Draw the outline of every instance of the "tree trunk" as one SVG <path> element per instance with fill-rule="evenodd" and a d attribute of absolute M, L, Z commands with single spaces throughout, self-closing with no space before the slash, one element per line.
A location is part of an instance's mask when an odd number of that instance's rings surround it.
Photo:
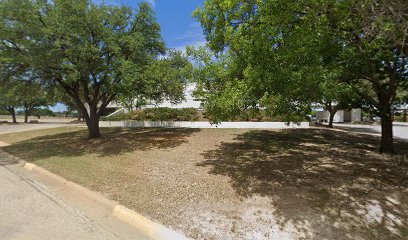
<path fill-rule="evenodd" d="M 17 123 L 16 115 L 14 111 L 12 112 L 14 113 L 11 113 L 12 118 L 13 122 L 13 123 Z"/>
<path fill-rule="evenodd" d="M 16 115 L 15 110 L 15 108 L 13 107 L 9 107 L 5 109 L 10 113 L 10 114 L 12 117 L 12 119 L 13 123 L 17 123 Z"/>
<path fill-rule="evenodd" d="M 329 111 L 329 123 L 328 127 L 331 128 L 333 128 L 333 123 L 335 115 L 337 111 L 335 110 L 331 110 L 333 111 Z"/>
<path fill-rule="evenodd" d="M 381 141 L 380 152 L 383 153 L 393 154 L 394 153 L 393 142 L 393 126 L 391 114 L 391 111 L 387 112 L 389 113 L 381 114 Z"/>
<path fill-rule="evenodd" d="M 28 111 L 24 111 L 24 123 L 28 123 L 28 116 L 29 118 L 28 114 L 29 115 Z"/>
<path fill-rule="evenodd" d="M 89 118 L 85 117 L 85 119 L 88 129 L 88 136 L 90 139 L 94 138 L 98 138 L 102 135 L 100 134 L 99 121 L 99 117 L 97 113 L 97 108 L 95 107 L 90 107 L 89 114 Z M 83 115 L 87 116 L 84 114 L 83 114 Z"/>

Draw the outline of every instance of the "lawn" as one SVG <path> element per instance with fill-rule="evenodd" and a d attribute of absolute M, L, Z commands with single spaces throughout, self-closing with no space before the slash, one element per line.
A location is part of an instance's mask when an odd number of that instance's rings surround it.
<path fill-rule="evenodd" d="M 265 130 L 219 129 L 130 129 L 110 128 L 103 129 L 103 138 L 89 141 L 86 137 L 86 130 L 79 128 L 60 128 L 0 135 L 0 140 L 13 144 L 2 149 L 42 166 L 73 181 L 97 191 L 159 222 L 181 231 L 190 237 L 201 239 L 408 239 L 408 166 L 395 157 L 382 156 L 376 152 L 380 140 L 376 137 L 321 129 L 269 131 Z M 408 143 L 399 141 L 395 147 L 401 153 L 408 153 Z"/>

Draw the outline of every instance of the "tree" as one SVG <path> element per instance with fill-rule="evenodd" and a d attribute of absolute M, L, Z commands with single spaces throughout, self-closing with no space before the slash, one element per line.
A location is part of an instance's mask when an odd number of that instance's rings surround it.
<path fill-rule="evenodd" d="M 378 113 L 381 118 L 382 132 L 380 152 L 393 153 L 392 121 L 391 114 L 393 105 L 406 97 L 400 95 L 406 92 L 407 70 L 406 54 L 408 30 L 408 2 L 404 0 L 373 0 L 359 1 L 355 0 L 337 1 L 293 1 L 277 0 L 255 1 L 223 0 L 207 0 L 203 9 L 196 10 L 195 15 L 202 24 L 210 47 L 217 52 L 228 52 L 235 57 L 234 61 L 240 61 L 245 73 L 243 80 L 239 82 L 232 80 L 227 83 L 233 86 L 245 85 L 244 92 L 259 92 L 259 95 L 250 94 L 260 103 L 270 105 L 273 111 L 285 109 L 286 111 L 301 110 L 290 105 L 301 106 L 320 97 L 317 90 L 330 64 L 339 74 L 335 81 L 340 84 L 348 84 L 359 97 L 359 102 Z"/>
<path fill-rule="evenodd" d="M 20 96 L 19 85 L 12 76 L 17 75 L 22 71 L 22 69 L 12 64 L 0 64 L 0 109 L 7 111 L 11 115 L 13 123 L 17 123 L 16 114 L 16 110 L 21 104 L 19 97 Z M 6 62 L 5 54 L 0 54 L 0 58 L 2 62 Z M 1 49 L 0 47 L 0 53 L 2 53 Z"/>
<path fill-rule="evenodd" d="M 35 108 L 31 113 L 32 115 L 37 117 L 39 120 L 41 117 L 42 116 L 49 116 L 51 117 L 55 116 L 55 113 L 51 110 L 47 108 L 43 108 L 37 107 L 39 108 Z"/>
<path fill-rule="evenodd" d="M 122 84 L 118 92 L 117 101 L 129 111 L 132 111 L 145 105 L 149 100 L 153 100 L 157 102 L 160 102 L 167 99 L 174 103 L 176 103 L 184 99 L 184 91 L 186 83 L 189 81 L 189 71 L 191 64 L 185 56 L 179 51 L 174 51 L 172 50 L 165 56 L 149 65 L 143 73 L 144 74 L 139 75 L 140 79 L 137 81 L 132 81 Z"/>
<path fill-rule="evenodd" d="M 46 107 L 54 104 L 53 100 L 49 93 L 45 90 L 41 84 L 35 81 L 25 80 L 21 80 L 17 82 L 17 87 L 18 93 L 17 95 L 19 99 L 21 108 L 23 109 L 24 117 L 24 122 L 28 124 L 28 117 L 32 115 L 34 111 L 39 109 L 41 107 Z"/>
<path fill-rule="evenodd" d="M 160 36 L 160 28 L 153 15 L 153 11 L 147 3 L 140 3 L 136 12 L 126 6 L 115 6 L 97 5 L 88 0 L 68 0 L 38 1 L 22 0 L 17 1 L 8 0 L 1 2 L 1 37 L 3 52 L 15 63 L 32 66 L 34 75 L 50 85 L 57 86 L 67 94 L 77 106 L 86 122 L 90 138 L 100 137 L 99 122 L 100 115 L 110 102 L 115 100 L 123 85 L 133 86 L 144 85 L 145 78 L 141 77 L 149 67 L 157 61 L 160 55 L 165 54 L 165 45 Z"/>
<path fill-rule="evenodd" d="M 321 84 L 320 89 L 322 96 L 321 100 L 317 102 L 323 104 L 325 110 L 329 112 L 329 120 L 328 127 L 333 129 L 333 123 L 335 115 L 339 110 L 350 110 L 353 108 L 360 108 L 361 104 L 358 97 L 352 89 L 350 85 L 344 83 L 340 83 L 336 81 L 326 81 Z"/>
<path fill-rule="evenodd" d="M 11 116 L 12 118 L 13 123 L 17 123 L 16 114 L 16 108 L 20 106 L 20 102 L 18 96 L 18 89 L 16 85 L 12 83 L 10 79 L 5 80 L 3 79 L 0 83 L 0 109 L 7 111 Z"/>

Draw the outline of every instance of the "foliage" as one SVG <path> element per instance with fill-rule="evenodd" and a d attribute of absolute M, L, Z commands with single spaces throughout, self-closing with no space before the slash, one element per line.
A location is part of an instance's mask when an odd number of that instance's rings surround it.
<path fill-rule="evenodd" d="M 44 106 L 54 105 L 53 97 L 50 93 L 53 91 L 46 91 L 43 86 L 39 83 L 35 81 L 30 81 L 22 80 L 15 83 L 19 86 L 18 89 L 18 94 L 21 108 L 24 110 L 26 116 L 33 115 L 34 110 Z"/>
<path fill-rule="evenodd" d="M 20 106 L 20 102 L 18 85 L 12 82 L 11 79 L 3 79 L 0 83 L 0 109 L 7 111 L 12 108 L 16 108 L 16 107 Z"/>
<path fill-rule="evenodd" d="M 196 121 L 198 118 L 198 113 L 197 109 L 191 108 L 183 108 L 179 109 L 175 108 L 148 108 L 143 110 L 138 110 L 131 112 L 126 113 L 115 116 L 108 117 L 104 117 L 103 120 L 116 121 L 126 120 L 147 121 Z"/>
<path fill-rule="evenodd" d="M 168 95 L 161 92 L 167 82 L 146 83 L 150 80 L 144 77 L 149 68 L 165 53 L 165 45 L 160 36 L 160 27 L 155 19 L 153 9 L 146 3 L 140 3 L 136 11 L 128 7 L 96 4 L 89 0 L 58 0 L 46 1 L 38 0 L 34 1 L 28 0 L 4 0 L 0 6 L 1 17 L 0 24 L 1 40 L 2 44 L 1 51 L 5 57 L 0 59 L 6 64 L 13 63 L 32 67 L 31 74 L 42 80 L 50 86 L 55 86 L 62 90 L 78 108 L 84 117 L 88 127 L 90 138 L 100 136 L 98 122 L 102 112 L 111 101 L 115 100 L 120 92 L 126 92 L 126 87 L 142 89 L 137 91 L 144 97 L 145 92 L 161 98 Z"/>
<path fill-rule="evenodd" d="M 6 110 L 0 108 L 0 115 L 11 115 L 9 114 L 11 113 Z"/>
<path fill-rule="evenodd" d="M 43 116 L 47 116 L 51 117 L 55 116 L 55 113 L 51 110 L 47 108 L 35 108 L 31 113 L 32 116 L 40 117 Z"/>
<path fill-rule="evenodd" d="M 139 77 L 144 80 L 139 81 L 129 82 L 122 85 L 117 98 L 119 103 L 125 107 L 129 111 L 140 108 L 147 104 L 147 102 L 153 100 L 157 103 L 159 103 L 166 99 L 173 103 L 177 103 L 184 99 L 184 92 L 185 86 L 188 81 L 190 64 L 187 58 L 179 51 L 169 51 L 167 56 L 151 63 Z"/>
<path fill-rule="evenodd" d="M 286 113 L 290 116 L 302 114 L 307 111 L 310 103 L 320 101 L 325 98 L 333 98 L 333 94 L 326 90 L 335 89 L 335 98 L 342 97 L 341 88 L 345 87 L 358 95 L 357 102 L 367 108 L 378 113 L 382 117 L 383 137 L 381 149 L 385 152 L 392 152 L 392 133 L 391 112 L 392 106 L 400 101 L 406 101 L 408 74 L 407 68 L 408 26 L 408 2 L 404 0 L 387 1 L 383 0 L 307 1 L 268 0 L 264 1 L 206 0 L 203 9 L 196 10 L 195 15 L 202 25 L 210 47 L 215 53 L 229 56 L 227 72 L 241 70 L 239 74 L 224 81 L 215 80 L 218 90 L 214 93 L 210 93 L 209 102 L 215 96 L 220 102 L 220 111 L 227 115 L 238 114 L 239 110 L 255 106 L 261 106 L 275 114 Z M 228 105 L 237 106 L 229 109 Z M 217 85 L 220 81 L 222 88 Z"/>

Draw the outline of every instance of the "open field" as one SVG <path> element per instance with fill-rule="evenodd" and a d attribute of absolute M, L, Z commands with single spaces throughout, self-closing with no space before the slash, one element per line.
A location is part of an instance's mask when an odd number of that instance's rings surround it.
<path fill-rule="evenodd" d="M 97 191 L 157 221 L 183 232 L 190 237 L 200 239 L 406 239 L 408 235 L 408 164 L 401 162 L 399 157 L 380 156 L 377 152 L 379 137 L 320 129 L 285 130 L 279 131 L 232 129 L 133 129 L 108 128 L 102 129 L 104 138 L 89 141 L 86 137 L 86 129 L 67 127 L 55 129 L 38 130 L 22 133 L 0 134 L 0 141 L 14 144 L 2 149 L 61 175 L 70 180 Z M 402 154 L 408 153 L 408 142 L 397 142 L 396 149 Z"/>

